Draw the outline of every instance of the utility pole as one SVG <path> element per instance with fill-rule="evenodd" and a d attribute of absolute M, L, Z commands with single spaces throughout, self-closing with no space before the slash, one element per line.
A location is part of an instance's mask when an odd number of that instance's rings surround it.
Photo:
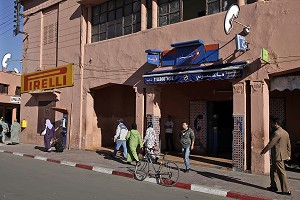
<path fill-rule="evenodd" d="M 20 0 L 14 0 L 14 24 L 15 22 L 14 26 L 13 35 L 15 36 L 19 34 L 20 32 L 20 15 L 21 17 L 20 11 L 21 5 Z"/>

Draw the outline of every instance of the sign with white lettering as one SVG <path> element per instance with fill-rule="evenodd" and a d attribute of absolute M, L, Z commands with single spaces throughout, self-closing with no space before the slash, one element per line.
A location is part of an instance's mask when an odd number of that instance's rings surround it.
<path fill-rule="evenodd" d="M 21 97 L 11 97 L 10 100 L 11 103 L 15 103 L 20 104 L 21 102 Z"/>
<path fill-rule="evenodd" d="M 231 69 L 233 70 L 215 71 L 211 71 L 194 73 L 186 74 L 180 74 L 160 75 L 154 76 L 144 77 L 144 83 L 147 84 L 156 84 L 171 83 L 186 82 L 190 82 L 208 80 L 218 80 L 231 79 L 238 78 L 242 77 L 242 70 L 240 69 Z"/>
<path fill-rule="evenodd" d="M 247 51 L 248 47 L 248 42 L 247 42 L 245 37 L 237 34 L 235 40 L 236 38 L 236 50 L 239 51 L 243 51 L 243 52 Z"/>

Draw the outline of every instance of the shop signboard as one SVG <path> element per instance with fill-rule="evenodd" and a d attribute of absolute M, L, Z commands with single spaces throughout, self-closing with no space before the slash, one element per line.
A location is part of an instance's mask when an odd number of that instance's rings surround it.
<path fill-rule="evenodd" d="M 231 79 L 238 78 L 242 77 L 242 70 L 240 69 L 231 69 L 233 70 L 215 71 L 210 71 L 194 73 L 189 73 L 183 74 L 177 73 L 165 75 L 164 74 L 153 76 L 148 77 L 144 77 L 144 80 L 145 84 L 158 84 L 169 83 L 190 82 L 208 80 L 218 80 Z"/>
<path fill-rule="evenodd" d="M 147 60 L 147 64 L 152 64 L 159 65 L 163 67 L 170 66 L 178 66 L 199 65 L 210 62 L 215 62 L 219 60 L 219 44 L 215 44 L 205 45 L 202 40 L 195 40 L 191 41 L 183 42 L 171 44 L 173 49 L 162 51 L 156 49 L 156 57 L 153 56 L 155 52 L 152 50 L 146 50 L 146 53 L 148 53 Z M 157 59 L 160 58 L 161 62 Z"/>
<path fill-rule="evenodd" d="M 23 74 L 21 78 L 21 93 L 26 93 L 34 91 L 45 90 L 73 86 L 73 81 L 74 83 L 73 76 L 74 78 L 73 69 L 73 65 L 71 64 L 67 64 L 69 65 L 66 65 L 41 71 L 31 73 L 27 74 Z"/>
<path fill-rule="evenodd" d="M 267 50 L 264 48 L 262 48 L 261 55 L 261 59 L 266 62 L 269 63 L 269 54 L 268 50 Z"/>
<path fill-rule="evenodd" d="M 247 51 L 248 47 L 248 42 L 247 42 L 245 37 L 237 34 L 235 39 L 236 43 L 236 49 L 237 51 L 241 51 L 243 52 Z"/>

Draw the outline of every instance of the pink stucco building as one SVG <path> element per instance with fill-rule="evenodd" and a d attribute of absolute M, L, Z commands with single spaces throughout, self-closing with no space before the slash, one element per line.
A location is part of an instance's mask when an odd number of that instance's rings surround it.
<path fill-rule="evenodd" d="M 28 127 L 23 131 L 22 141 L 27 143 L 42 144 L 43 139 L 39 134 L 44 124 L 45 118 L 50 118 L 59 127 L 63 113 L 67 114 L 67 144 L 69 148 L 80 149 L 94 149 L 113 145 L 113 138 L 118 119 L 122 117 L 128 127 L 133 122 L 137 123 L 139 131 L 144 134 L 146 121 L 153 121 L 156 130 L 160 137 L 162 150 L 165 146 L 164 127 L 168 115 L 172 115 L 174 123 L 174 138 L 176 149 L 180 150 L 179 135 L 182 121 L 188 121 L 196 133 L 196 152 L 216 156 L 232 156 L 234 169 L 249 170 L 255 173 L 269 173 L 269 155 L 260 156 L 261 149 L 269 142 L 269 115 L 284 119 L 284 126 L 290 134 L 292 146 L 300 139 L 299 113 L 300 107 L 298 103 L 300 99 L 299 84 L 299 50 L 300 42 L 297 38 L 299 34 L 299 2 L 294 0 L 272 0 L 268 1 L 242 0 L 111 0 L 21 0 L 24 7 L 24 32 L 28 34 L 23 41 L 23 73 L 30 73 L 73 63 L 73 86 L 50 90 L 35 91 L 22 94 L 21 118 L 28 120 Z M 146 49 L 169 50 L 170 44 L 201 39 L 206 45 L 219 44 L 219 60 L 201 65 L 194 65 L 158 67 L 147 63 Z M 225 12 L 233 2 L 240 6 L 239 21 L 251 27 L 249 35 L 245 36 L 249 43 L 249 50 L 245 52 L 236 51 L 235 34 L 242 34 L 243 27 L 235 23 L 230 35 L 225 35 L 223 27 Z M 190 80 L 189 77 L 195 68 L 204 78 L 202 66 L 212 67 L 215 74 L 224 73 L 230 74 L 227 69 L 238 66 L 234 72 L 240 75 L 229 78 L 214 78 L 211 73 L 210 80 Z M 168 77 L 177 75 L 178 70 L 186 75 L 181 82 L 166 82 L 161 73 L 168 73 Z M 262 47 L 269 51 L 269 64 L 260 59 Z M 160 84 L 145 81 L 147 77 L 159 80 Z M 175 51 L 164 51 L 162 55 Z"/>
<path fill-rule="evenodd" d="M 6 72 L 5 70 L 1 70 L 0 73 L 0 117 L 4 117 L 3 118 L 8 124 L 12 124 L 12 123 L 15 119 L 20 120 L 20 107 L 21 97 L 20 99 L 21 91 L 21 76 L 19 73 L 11 72 Z"/>

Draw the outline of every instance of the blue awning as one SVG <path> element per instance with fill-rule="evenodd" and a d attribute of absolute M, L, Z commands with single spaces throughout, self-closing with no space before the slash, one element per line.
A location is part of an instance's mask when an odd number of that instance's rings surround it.
<path fill-rule="evenodd" d="M 176 69 L 172 70 L 165 70 L 153 72 L 149 72 L 143 75 L 145 85 L 146 84 L 157 84 L 172 83 L 193 82 L 207 80 L 220 80 L 241 78 L 243 74 L 242 70 L 248 62 L 236 62 L 234 63 L 230 63 L 217 65 L 203 66 Z"/>

